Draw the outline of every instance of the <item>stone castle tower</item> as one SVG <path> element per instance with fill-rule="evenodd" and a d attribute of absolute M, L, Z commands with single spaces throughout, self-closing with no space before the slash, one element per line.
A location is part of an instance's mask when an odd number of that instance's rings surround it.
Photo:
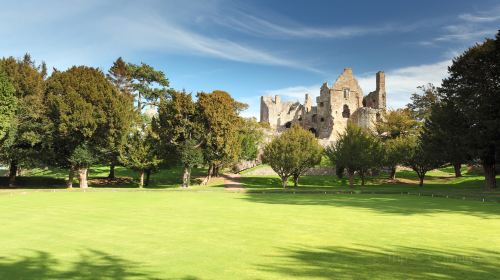
<path fill-rule="evenodd" d="M 296 122 L 313 133 L 324 145 L 335 141 L 340 133 L 344 131 L 349 121 L 363 127 L 372 129 L 386 107 L 385 74 L 380 70 L 376 75 L 376 89 L 365 97 L 356 79 L 353 75 L 351 68 L 346 68 L 330 88 L 325 82 L 321 87 L 319 96 L 316 99 L 316 106 L 312 106 L 312 100 L 309 94 L 305 94 L 305 100 L 303 105 L 298 102 L 282 102 L 280 96 L 271 97 L 262 95 L 260 109 L 260 121 L 269 123 L 273 130 L 280 132 L 289 127 Z"/>

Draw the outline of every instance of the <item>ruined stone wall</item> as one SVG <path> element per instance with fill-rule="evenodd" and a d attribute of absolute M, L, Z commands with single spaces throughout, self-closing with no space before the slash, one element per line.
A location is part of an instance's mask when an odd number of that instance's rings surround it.
<path fill-rule="evenodd" d="M 272 97 L 266 96 L 261 96 L 261 111 L 260 122 L 268 122 L 272 128 L 279 129 L 299 118 L 302 113 L 302 107 L 304 106 L 297 102 L 282 102 L 279 96 Z"/>
<path fill-rule="evenodd" d="M 281 102 L 279 96 L 261 98 L 261 122 L 269 122 L 271 128 L 278 133 L 289 127 L 295 122 L 314 133 L 319 140 L 323 145 L 327 145 L 337 140 L 339 135 L 344 132 L 348 122 L 354 123 L 362 127 L 373 129 L 375 123 L 380 117 L 381 112 L 386 109 L 385 76 L 382 71 L 378 72 L 376 78 L 376 90 L 365 97 L 364 98 L 362 90 L 352 72 L 352 68 L 346 68 L 331 87 L 325 82 L 320 89 L 320 93 L 316 100 L 316 106 L 312 106 L 312 100 L 307 93 L 303 105 L 297 102 Z"/>

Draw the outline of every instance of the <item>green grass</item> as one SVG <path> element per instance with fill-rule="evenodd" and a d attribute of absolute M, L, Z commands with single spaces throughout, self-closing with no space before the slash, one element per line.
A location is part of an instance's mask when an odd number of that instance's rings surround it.
<path fill-rule="evenodd" d="M 37 191 L 0 193 L 0 249 L 0 279 L 493 279 L 500 274 L 500 243 L 497 238 L 500 231 L 500 206 L 494 203 L 437 198 L 389 195 L 355 195 L 277 194 L 183 191 L 147 191 L 137 192 L 123 191 L 75 192 L 59 190 L 55 192 Z"/>
<path fill-rule="evenodd" d="M 218 179 L 211 186 L 195 186 L 188 190 L 176 188 L 180 175 L 178 167 L 154 174 L 154 183 L 150 189 L 140 190 L 126 186 L 96 186 L 85 191 L 61 189 L 52 185 L 35 186 L 31 189 L 0 190 L 0 274 L 0 279 L 496 279 L 500 273 L 500 243 L 497 236 L 500 231 L 500 203 L 493 202 L 500 197 L 499 191 L 483 191 L 483 177 L 464 171 L 464 178 L 452 178 L 452 169 L 446 168 L 430 172 L 423 189 L 415 185 L 415 173 L 408 171 L 397 172 L 402 183 L 389 184 L 383 178 L 385 174 L 369 179 L 366 186 L 350 189 L 345 181 L 331 176 L 304 176 L 300 187 L 282 190 L 277 176 L 258 176 L 244 175 L 241 179 L 247 192 L 226 192 Z M 29 173 L 37 180 L 62 180 L 64 172 L 53 170 L 34 170 Z M 98 167 L 91 170 L 91 178 L 107 176 L 107 167 Z M 466 196 L 466 200 L 427 196 L 431 194 Z M 118 167 L 117 176 L 135 176 L 133 172 Z M 194 174 L 203 175 L 204 169 L 197 169 Z M 480 197 L 487 197 L 487 202 L 479 201 Z"/>

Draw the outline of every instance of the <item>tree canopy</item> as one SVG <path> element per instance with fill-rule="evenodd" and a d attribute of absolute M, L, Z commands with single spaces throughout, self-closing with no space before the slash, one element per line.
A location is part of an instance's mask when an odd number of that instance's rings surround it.
<path fill-rule="evenodd" d="M 480 159 L 485 173 L 485 183 L 487 188 L 496 188 L 495 169 L 496 159 L 498 157 L 500 142 L 500 30 L 494 39 L 489 39 L 468 49 L 464 53 L 453 59 L 453 63 L 448 69 L 449 77 L 443 80 L 441 91 L 443 101 L 448 104 L 452 104 L 463 118 L 466 129 L 460 133 L 466 135 L 466 145 L 469 154 Z"/>
<path fill-rule="evenodd" d="M 294 185 L 298 186 L 299 177 L 308 169 L 320 163 L 323 149 L 311 132 L 304 129 L 295 123 L 292 127 L 273 139 L 265 147 L 263 153 L 263 162 L 269 164 L 274 171 L 280 176 L 283 188 L 287 187 L 288 178 L 293 175 L 294 181 Z"/>

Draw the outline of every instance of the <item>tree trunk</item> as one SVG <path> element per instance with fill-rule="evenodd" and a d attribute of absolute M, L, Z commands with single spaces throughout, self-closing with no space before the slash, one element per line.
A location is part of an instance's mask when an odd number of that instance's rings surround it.
<path fill-rule="evenodd" d="M 392 167 L 390 171 L 389 178 L 391 180 L 395 180 L 396 178 L 396 167 Z"/>
<path fill-rule="evenodd" d="M 282 186 L 284 190 L 287 186 L 288 177 L 281 177 L 282 185 Z"/>
<path fill-rule="evenodd" d="M 352 188 L 354 185 L 354 172 L 349 170 L 348 170 L 347 174 L 348 173 L 349 182 L 349 186 Z"/>
<path fill-rule="evenodd" d="M 151 169 L 147 169 L 146 172 L 145 186 L 149 186 L 151 173 L 152 171 Z"/>
<path fill-rule="evenodd" d="M 73 167 L 70 167 L 69 170 L 68 179 L 66 183 L 66 187 L 68 188 L 72 188 L 73 186 L 74 171 Z"/>
<path fill-rule="evenodd" d="M 484 174 L 485 178 L 485 185 L 487 189 L 496 189 L 495 166 L 495 164 L 487 163 L 483 163 Z"/>
<path fill-rule="evenodd" d="M 293 175 L 294 187 L 298 187 L 299 178 L 299 174 L 295 174 Z"/>
<path fill-rule="evenodd" d="M 108 178 L 111 179 L 115 179 L 115 165 L 113 162 L 110 166 Z"/>
<path fill-rule="evenodd" d="M 143 170 L 140 171 L 139 182 L 139 188 L 143 188 L 144 184 L 144 177 L 145 171 Z"/>
<path fill-rule="evenodd" d="M 423 175 L 419 175 L 419 187 L 423 187 L 424 180 L 425 176 L 425 174 L 421 174 Z"/>
<path fill-rule="evenodd" d="M 79 179 L 79 187 L 82 188 L 88 188 L 87 176 L 88 168 L 84 167 L 82 167 L 78 169 Z"/>
<path fill-rule="evenodd" d="M 364 171 L 360 171 L 361 182 L 361 186 L 364 186 L 365 184 L 365 173 Z"/>
<path fill-rule="evenodd" d="M 212 177 L 219 177 L 219 166 L 218 166 L 214 164 L 213 167 L 212 171 L 213 171 L 212 175 L 214 176 Z"/>
<path fill-rule="evenodd" d="M 183 171 L 182 186 L 183 188 L 187 188 L 189 187 L 190 173 L 189 167 L 185 166 L 184 167 Z"/>
<path fill-rule="evenodd" d="M 455 177 L 462 177 L 461 170 L 461 163 L 457 162 L 459 163 L 453 163 L 454 171 L 455 173 Z"/>
<path fill-rule="evenodd" d="M 18 164 L 17 166 L 17 161 L 13 160 L 12 160 L 10 164 L 9 173 L 9 187 L 14 187 L 15 185 L 16 178 L 17 174 Z"/>
<path fill-rule="evenodd" d="M 202 185 L 207 185 L 209 182 L 212 176 L 212 174 L 213 164 L 210 163 L 208 167 L 207 175 L 203 182 L 202 181 Z"/>

